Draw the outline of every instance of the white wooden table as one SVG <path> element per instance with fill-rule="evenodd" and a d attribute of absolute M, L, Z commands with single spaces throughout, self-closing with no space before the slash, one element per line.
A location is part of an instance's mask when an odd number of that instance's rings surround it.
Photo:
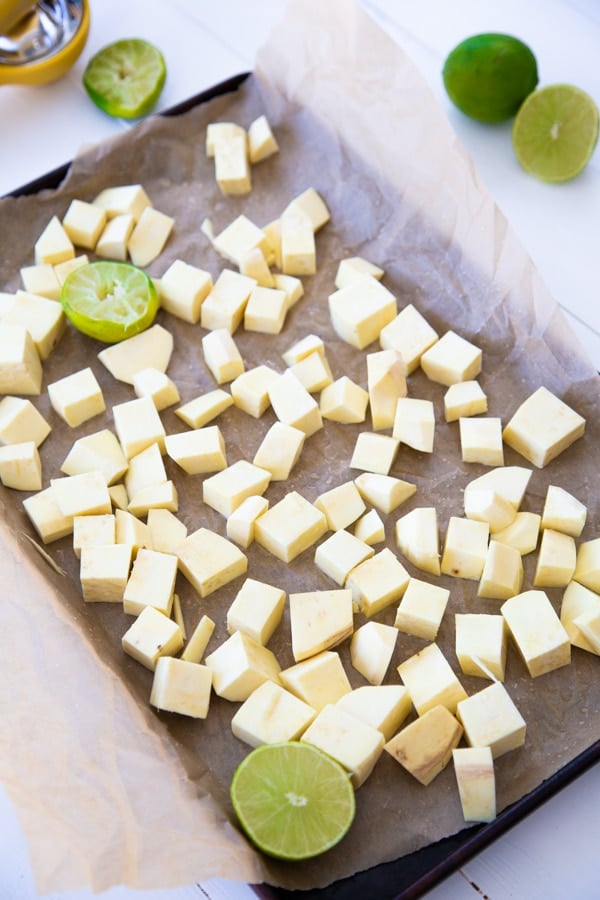
<path fill-rule="evenodd" d="M 596 0 L 460 0 L 448 3 L 441 0 L 362 0 L 363 5 L 415 61 L 474 161 L 485 183 L 523 242 L 596 367 L 600 370 L 600 149 L 581 178 L 561 186 L 547 186 L 523 174 L 512 153 L 509 125 L 483 126 L 467 119 L 450 106 L 439 75 L 445 56 L 454 45 L 471 33 L 498 31 L 517 35 L 531 46 L 538 59 L 541 85 L 565 80 L 586 89 L 600 106 L 600 66 L 596 63 L 600 38 L 600 6 Z M 169 75 L 159 108 L 168 107 L 232 75 L 252 68 L 255 54 L 283 10 L 283 0 L 221 0 L 217 3 L 203 0 L 92 0 L 92 29 L 83 57 L 65 78 L 55 84 L 35 89 L 3 86 L 0 90 L 0 196 L 69 160 L 82 145 L 101 140 L 129 126 L 100 114 L 87 99 L 80 82 L 85 61 L 100 47 L 125 35 L 145 37 L 161 46 L 167 60 Z M 597 897 L 597 811 L 600 805 L 600 765 L 596 765 L 429 893 L 428 898 L 451 900 L 522 898 L 552 900 L 574 897 L 585 900 Z M 0 788 L 0 900 L 32 900 L 38 896 L 28 862 L 25 842 L 8 799 Z M 217 880 L 174 890 L 136 892 L 118 887 L 96 897 L 106 900 L 196 900 L 205 897 L 241 900 L 255 896 L 248 886 Z M 82 900 L 94 896 L 86 891 L 47 895 L 53 900 Z"/>

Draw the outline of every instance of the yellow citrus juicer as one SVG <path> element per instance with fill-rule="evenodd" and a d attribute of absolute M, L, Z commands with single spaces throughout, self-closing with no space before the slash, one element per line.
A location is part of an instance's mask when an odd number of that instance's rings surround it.
<path fill-rule="evenodd" d="M 0 84 L 15 84 L 34 85 L 46 83 L 60 78 L 75 62 L 83 49 L 88 36 L 90 16 L 88 0 L 44 0 L 35 4 L 28 0 L 0 0 Z"/>

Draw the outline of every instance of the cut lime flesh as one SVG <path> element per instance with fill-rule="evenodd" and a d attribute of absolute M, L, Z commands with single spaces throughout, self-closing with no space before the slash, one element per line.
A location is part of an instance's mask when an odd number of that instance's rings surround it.
<path fill-rule="evenodd" d="M 248 836 L 259 849 L 271 856 L 288 860 L 302 860 L 324 853 L 340 841 L 352 824 L 355 812 L 355 795 L 348 773 L 334 760 L 310 744 L 298 742 L 287 742 L 260 746 L 252 751 L 237 768 L 231 783 L 231 799 L 241 825 Z"/>
<path fill-rule="evenodd" d="M 84 334 L 106 343 L 115 343 L 139 333 L 149 327 L 153 322 L 159 307 L 158 295 L 153 282 L 142 270 L 130 264 L 106 261 L 87 263 L 72 271 L 65 280 L 61 293 L 61 301 L 65 314 L 76 328 Z"/>
<path fill-rule="evenodd" d="M 95 104 L 106 113 L 114 117 L 129 118 L 138 118 L 147 114 L 155 106 L 166 79 L 166 67 L 164 58 L 158 49 L 148 42 L 137 37 L 118 41 L 105 47 L 92 57 L 85 70 L 83 77 L 84 87 Z"/>

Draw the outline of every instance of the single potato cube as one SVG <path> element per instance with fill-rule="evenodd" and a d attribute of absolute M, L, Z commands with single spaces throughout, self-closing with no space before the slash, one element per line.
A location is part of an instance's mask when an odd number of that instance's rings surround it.
<path fill-rule="evenodd" d="M 179 594 L 175 593 L 173 595 L 172 616 L 173 620 L 177 623 L 181 630 L 184 641 L 187 641 L 187 636 L 183 611 Z"/>
<path fill-rule="evenodd" d="M 147 397 L 142 397 L 115 405 L 112 409 L 115 429 L 125 456 L 129 459 L 156 442 L 163 454 L 165 446 L 165 430 L 157 410 L 151 399 Z"/>
<path fill-rule="evenodd" d="M 234 404 L 248 414 L 256 418 L 260 418 L 270 405 L 269 388 L 279 379 L 279 374 L 268 365 L 262 364 L 244 372 L 232 381 L 230 389 Z"/>
<path fill-rule="evenodd" d="M 465 495 L 472 491 L 490 491 L 496 494 L 516 509 L 520 507 L 533 471 L 529 468 L 516 466 L 503 466 L 492 469 L 468 483 L 465 489 Z"/>
<path fill-rule="evenodd" d="M 363 277 L 368 276 L 381 280 L 384 274 L 384 270 L 364 258 L 356 256 L 347 258 L 340 261 L 337 271 L 335 281 L 336 288 L 340 289 L 344 287 L 349 283 Z"/>
<path fill-rule="evenodd" d="M 147 397 L 151 399 L 158 411 L 180 402 L 180 398 L 178 389 L 174 382 L 164 373 L 156 369 L 151 367 L 141 370 L 133 376 L 133 385 L 135 393 L 138 398 Z"/>
<path fill-rule="evenodd" d="M 489 532 L 489 527 L 487 523 L 474 521 L 469 519 L 451 516 L 448 525 L 440 567 L 442 574 L 475 580 L 480 580 L 483 571 L 487 555 Z"/>
<path fill-rule="evenodd" d="M 464 492 L 464 502 L 465 516 L 469 519 L 476 521 L 487 523 L 490 529 L 490 533 L 495 535 L 498 531 L 502 531 L 513 523 L 517 514 L 517 508 L 502 495 L 491 489 L 479 488 L 472 488 Z"/>
<path fill-rule="evenodd" d="M 165 439 L 166 454 L 177 463 L 188 474 L 202 474 L 221 471 L 227 467 L 225 444 L 223 436 L 218 426 L 214 425 L 185 432 L 167 435 Z"/>
<path fill-rule="evenodd" d="M 230 541 L 204 527 L 200 527 L 186 538 L 177 550 L 178 565 L 180 570 L 201 597 L 205 597 L 236 578 L 247 571 L 247 557 Z"/>
<path fill-rule="evenodd" d="M 122 637 L 122 647 L 125 652 L 153 672 L 159 658 L 172 656 L 179 652 L 183 644 L 183 638 L 181 630 L 177 624 L 152 606 L 146 606 Z"/>
<path fill-rule="evenodd" d="M 511 546 L 518 550 L 522 556 L 527 554 L 535 550 L 537 546 L 541 521 L 541 515 L 529 512 L 518 512 L 511 524 L 498 531 L 494 531 L 494 540 Z"/>
<path fill-rule="evenodd" d="M 395 528 L 395 535 L 396 543 L 402 554 L 415 566 L 425 572 L 435 575 L 440 575 L 440 559 L 439 536 L 437 513 L 435 507 L 417 507 L 397 520 Z"/>
<path fill-rule="evenodd" d="M 272 681 L 279 685 L 280 666 L 274 654 L 265 647 L 255 642 L 241 631 L 236 631 L 222 644 L 206 658 L 205 663 L 213 672 L 213 687 L 218 696 L 233 702 L 244 702 L 264 681 Z"/>
<path fill-rule="evenodd" d="M 303 431 L 307 437 L 311 435 L 322 428 L 323 424 L 318 404 L 289 368 L 275 381 L 269 387 L 269 398 L 276 416 L 283 423 Z"/>
<path fill-rule="evenodd" d="M 235 403 L 231 394 L 220 388 L 201 395 L 192 400 L 175 410 L 175 414 L 185 422 L 189 427 L 194 429 L 202 427 L 207 424 Z"/>
<path fill-rule="evenodd" d="M 468 696 L 437 643 L 431 643 L 422 650 L 406 660 L 397 667 L 400 678 L 407 688 L 419 717 L 438 705 L 444 706 L 452 713 L 456 713 L 457 705 Z"/>
<path fill-rule="evenodd" d="M 385 744 L 384 749 L 414 777 L 425 786 L 431 783 L 446 766 L 452 757 L 452 753 L 459 743 L 463 733 L 463 727 L 446 707 L 439 705 L 433 707 L 417 719 L 406 726 Z"/>
<path fill-rule="evenodd" d="M 536 677 L 570 663 L 571 657 L 569 636 L 544 591 L 530 590 L 512 597 L 502 605 L 501 610 L 513 638 L 530 675 Z"/>
<path fill-rule="evenodd" d="M 373 431 L 394 427 L 398 400 L 407 396 L 406 370 L 402 355 L 398 351 L 391 349 L 368 353 L 366 358 L 367 364 L 367 371 L 368 391 Z"/>
<path fill-rule="evenodd" d="M 596 653 L 595 648 L 585 636 L 576 623 L 583 617 L 589 615 L 593 617 L 600 609 L 600 595 L 575 581 L 572 581 L 567 587 L 563 595 L 560 612 L 561 623 L 567 632 L 572 645 L 589 652 Z"/>
<path fill-rule="evenodd" d="M 297 741 L 315 717 L 316 711 L 291 693 L 272 681 L 265 681 L 251 693 L 232 718 L 231 726 L 234 736 L 253 747 L 283 741 Z"/>
<path fill-rule="evenodd" d="M 495 682 L 459 703 L 457 709 L 457 717 L 464 729 L 464 735 L 469 746 L 474 747 L 486 746 L 490 748 L 494 759 L 525 744 L 526 724 L 505 687 L 499 682 Z"/>
<path fill-rule="evenodd" d="M 394 319 L 397 313 L 397 301 L 393 294 L 379 282 L 373 278 L 365 278 L 354 281 L 329 296 L 329 307 L 332 324 L 337 335 L 343 340 L 360 350 L 378 339 L 384 326 Z"/>
<path fill-rule="evenodd" d="M 157 709 L 175 713 L 199 719 L 206 719 L 209 710 L 212 682 L 212 672 L 208 667 L 180 659 L 169 657 L 160 657 L 156 663 L 150 697 L 150 704 Z"/>
<path fill-rule="evenodd" d="M 393 425 L 392 436 L 400 442 L 418 451 L 431 453 L 433 449 L 435 430 L 435 418 L 433 402 L 426 400 L 404 397 L 400 397 L 397 402 Z"/>
<path fill-rule="evenodd" d="M 71 517 L 79 515 L 108 514 L 112 513 L 112 506 L 105 479 L 101 472 L 91 471 L 84 474 L 69 476 L 53 479 L 50 482 L 56 502 L 63 515 Z"/>
<path fill-rule="evenodd" d="M 40 491 L 42 487 L 42 467 L 39 453 L 34 441 L 28 441 L 0 447 L 0 480 L 5 487 L 17 490 L 28 491 Z"/>
<path fill-rule="evenodd" d="M 76 269 L 84 265 L 87 265 L 89 261 L 87 254 L 80 254 L 75 257 L 57 264 L 52 267 L 61 289 L 68 275 Z"/>
<path fill-rule="evenodd" d="M 273 285 L 276 289 L 285 291 L 287 302 L 287 308 L 288 312 L 304 295 L 304 287 L 300 278 L 290 275 L 285 275 L 282 273 L 275 273 L 273 276 Z"/>
<path fill-rule="evenodd" d="M 244 372 L 244 363 L 240 353 L 229 331 L 224 327 L 210 332 L 202 338 L 202 348 L 205 362 L 216 382 L 220 384 L 232 381 Z"/>
<path fill-rule="evenodd" d="M 106 210 L 99 205 L 73 199 L 70 204 L 64 217 L 62 224 L 65 231 L 73 244 L 93 251 L 105 226 L 107 218 Z"/>
<path fill-rule="evenodd" d="M 459 422 L 462 461 L 470 463 L 479 463 L 490 466 L 504 466 L 504 458 L 501 420 L 497 417 L 490 417 L 472 418 L 460 417 Z"/>
<path fill-rule="evenodd" d="M 385 541 L 385 526 L 379 515 L 375 509 L 371 509 L 366 513 L 355 523 L 354 536 L 363 542 L 369 545 L 380 543 Z"/>
<path fill-rule="evenodd" d="M 264 114 L 252 121 L 248 129 L 248 151 L 251 164 L 255 164 L 269 157 L 278 152 L 279 148 L 267 118 Z"/>
<path fill-rule="evenodd" d="M 213 244 L 218 253 L 238 267 L 249 252 L 255 249 L 259 249 L 267 253 L 267 242 L 264 231 L 260 228 L 245 215 L 240 215 L 215 237 Z M 237 279 L 231 279 L 232 284 L 242 284 L 252 282 L 250 287 L 254 287 L 255 281 L 238 275 Z"/>
<path fill-rule="evenodd" d="M 587 516 L 587 507 L 574 496 L 562 488 L 554 485 L 549 485 L 547 491 L 542 514 L 541 527 L 568 534 L 574 537 L 579 537 L 584 528 Z"/>
<path fill-rule="evenodd" d="M 420 362 L 421 367 L 429 379 L 448 387 L 458 382 L 473 380 L 480 374 L 482 365 L 482 353 L 480 349 L 464 338 L 450 330 L 422 354 Z"/>
<path fill-rule="evenodd" d="M 130 214 L 136 222 L 145 208 L 152 205 L 148 196 L 140 183 L 130 185 L 121 185 L 104 189 L 93 199 L 93 204 L 105 210 L 109 220 L 121 215 Z"/>
<path fill-rule="evenodd" d="M 32 265 L 34 266 L 21 267 L 20 272 L 22 281 L 25 291 L 56 301 L 60 301 L 61 285 L 54 268 L 51 264 Z"/>
<path fill-rule="evenodd" d="M 327 519 L 328 528 L 333 531 L 338 531 L 345 528 L 353 523 L 367 510 L 361 495 L 353 481 L 349 481 L 335 487 L 319 495 L 313 504 L 324 513 Z"/>
<path fill-rule="evenodd" d="M 450 591 L 442 586 L 425 582 L 419 579 L 411 578 L 397 610 L 394 625 L 400 631 L 431 641 L 435 641 L 450 595 Z"/>
<path fill-rule="evenodd" d="M 215 178 L 222 193 L 226 195 L 242 195 L 250 193 L 252 187 L 247 142 L 247 134 L 233 134 L 226 140 L 220 140 L 216 143 L 214 152 L 215 166 Z"/>
<path fill-rule="evenodd" d="M 152 550 L 168 554 L 176 554 L 177 549 L 183 542 L 187 536 L 187 527 L 168 509 L 152 508 L 148 510 L 147 524 L 151 537 Z"/>
<path fill-rule="evenodd" d="M 73 516 L 63 514 L 58 505 L 52 487 L 49 487 L 26 498 L 23 502 L 24 509 L 35 530 L 43 543 L 47 544 L 71 534 L 73 529 Z"/>
<path fill-rule="evenodd" d="M 38 395 L 41 393 L 42 377 L 42 366 L 40 358 L 32 337 L 25 327 L 21 325 L 11 324 L 1 321 L 0 326 L 0 394 Z"/>
<path fill-rule="evenodd" d="M 76 427 L 105 411 L 106 407 L 102 391 L 92 369 L 88 367 L 47 385 L 49 399 L 54 410 L 70 427 Z"/>
<path fill-rule="evenodd" d="M 281 621 L 285 605 L 286 594 L 283 590 L 274 586 L 247 577 L 228 610 L 226 616 L 227 630 L 230 635 L 237 631 L 241 631 L 258 644 L 266 645 Z"/>
<path fill-rule="evenodd" d="M 114 544 L 116 539 L 116 532 L 115 515 L 111 514 L 80 516 L 73 517 L 73 549 L 76 556 L 80 559 L 82 547 L 91 546 L 108 546 Z"/>
<path fill-rule="evenodd" d="M 146 206 L 141 213 L 139 218 L 134 227 L 127 244 L 127 249 L 132 262 L 136 266 L 143 268 L 148 265 L 160 255 L 174 227 L 174 219 L 167 215 L 151 207 Z"/>
<path fill-rule="evenodd" d="M 315 553 L 315 563 L 318 568 L 340 586 L 344 585 L 349 573 L 358 565 L 374 555 L 373 548 L 345 530 L 339 530 L 320 544 Z"/>
<path fill-rule="evenodd" d="M 345 694 L 337 701 L 337 705 L 351 715 L 380 731 L 386 740 L 390 739 L 408 715 L 411 709 L 411 702 L 408 692 L 404 686 L 394 684 L 392 685 L 368 685 L 359 687 Z"/>
<path fill-rule="evenodd" d="M 132 555 L 132 550 L 131 546 L 113 543 L 104 545 L 98 544 L 85 544 L 81 547 L 80 562 L 80 580 L 84 602 L 113 602 L 122 603 L 125 590 L 129 578 Z"/>
<path fill-rule="evenodd" d="M 494 765 L 492 753 L 489 747 L 470 747 L 453 749 L 454 768 L 464 818 L 466 822 L 492 822 L 496 817 L 496 798 Z"/>
<path fill-rule="evenodd" d="M 583 636 L 592 647 L 596 654 L 600 654 L 600 609 L 588 611 L 581 614 L 574 619 L 574 624 L 580 631 Z"/>
<path fill-rule="evenodd" d="M 377 474 L 388 475 L 399 449 L 399 441 L 391 436 L 372 432 L 360 432 L 357 437 L 350 463 L 350 468 L 357 469 Z"/>
<path fill-rule="evenodd" d="M 200 619 L 181 655 L 181 659 L 189 662 L 200 663 L 215 628 L 215 622 L 204 614 Z"/>
<path fill-rule="evenodd" d="M 253 495 L 246 498 L 227 518 L 226 529 L 227 538 L 246 549 L 254 541 L 256 520 L 268 510 L 269 502 L 265 497 Z"/>
<path fill-rule="evenodd" d="M 577 551 L 576 566 L 573 579 L 593 591 L 600 593 L 600 538 L 596 538 L 580 544 Z"/>
<path fill-rule="evenodd" d="M 126 262 L 128 255 L 128 245 L 136 223 L 134 216 L 130 214 L 122 214 L 109 219 L 98 239 L 95 248 L 95 252 L 97 256 L 111 260 Z"/>
<path fill-rule="evenodd" d="M 315 189 L 311 187 L 306 190 L 291 201 L 283 212 L 286 213 L 293 211 L 304 213 L 310 221 L 314 232 L 319 231 L 330 219 L 330 213 L 324 201 Z"/>
<path fill-rule="evenodd" d="M 275 280 L 265 257 L 265 254 L 260 247 L 254 247 L 246 252 L 240 259 L 239 264 L 240 273 L 253 279 L 258 286 L 266 287 L 271 289 L 275 288 Z M 286 312 L 289 308 L 289 302 L 286 296 Z"/>
<path fill-rule="evenodd" d="M 283 327 L 288 308 L 287 296 L 284 291 L 273 288 L 256 285 L 251 291 L 244 313 L 244 328 L 248 331 L 258 332 L 268 334 L 279 334 Z"/>
<path fill-rule="evenodd" d="M 413 373 L 420 364 L 421 357 L 438 339 L 438 334 L 424 317 L 412 304 L 408 304 L 380 331 L 380 344 L 383 349 L 393 349 L 400 353 L 404 361 L 407 375 Z"/>
<path fill-rule="evenodd" d="M 206 130 L 206 144 L 205 142 L 206 155 L 210 158 L 215 157 L 216 148 L 219 143 L 227 143 L 232 137 L 237 136 L 243 137 L 246 133 L 245 129 L 241 126 L 237 124 L 229 122 L 216 122 L 214 123 L 209 123 Z"/>
<path fill-rule="evenodd" d="M 306 437 L 304 431 L 278 421 L 269 428 L 257 450 L 253 460 L 253 464 L 271 473 L 271 481 L 279 481 L 286 480 L 299 459 L 303 449 Z"/>
<path fill-rule="evenodd" d="M 151 606 L 167 615 L 171 613 L 174 589 L 177 572 L 177 559 L 175 555 L 163 553 L 153 550 L 142 548 L 137 553 L 129 579 L 123 596 L 124 612 L 130 615 L 137 615 L 147 606 Z"/>
<path fill-rule="evenodd" d="M 353 634 L 350 643 L 350 656 L 352 665 L 372 685 L 381 685 L 387 672 L 396 644 L 398 632 L 394 627 L 378 622 L 371 621 L 359 627 Z"/>
<path fill-rule="evenodd" d="M 332 650 L 327 650 L 281 671 L 280 677 L 282 685 L 317 711 L 331 703 L 335 703 L 351 691 L 351 686 L 338 653 Z"/>
<path fill-rule="evenodd" d="M 226 518 L 230 516 L 239 505 L 248 497 L 254 495 L 262 495 L 268 487 L 270 480 L 270 472 L 244 460 L 240 460 L 208 478 L 203 483 L 203 501 Z"/>
<path fill-rule="evenodd" d="M 310 219 L 301 209 L 290 209 L 282 215 L 280 220 L 281 236 L 281 262 L 282 272 L 287 275 L 296 276 L 315 275 L 317 266 L 314 230 Z"/>
<path fill-rule="evenodd" d="M 371 773 L 383 749 L 385 741 L 381 732 L 360 720 L 355 718 L 340 707 L 334 704 L 329 704 L 319 711 L 316 717 L 301 737 L 301 741 L 311 743 L 338 761 L 350 774 L 351 780 L 355 789 L 361 786 Z"/>
<path fill-rule="evenodd" d="M 281 220 L 279 218 L 272 221 L 263 227 L 263 231 L 265 235 L 266 247 L 263 252 L 267 261 L 270 266 L 275 266 L 280 270 L 282 265 L 281 254 Z M 296 276 L 282 276 L 286 278 Z M 281 288 L 281 285 L 275 285 Z"/>
<path fill-rule="evenodd" d="M 24 327 L 30 334 L 40 359 L 44 361 L 48 358 L 62 336 L 66 328 L 66 318 L 62 310 L 62 306 L 54 301 L 19 290 L 15 296 L 15 301 L 4 315 L 2 320 L 4 325 L 15 325 Z"/>
<path fill-rule="evenodd" d="M 289 595 L 292 650 L 295 661 L 299 662 L 336 646 L 353 632 L 353 618 L 352 595 L 350 590 L 341 589 L 328 591 L 312 591 L 300 593 L 293 593 Z"/>
<path fill-rule="evenodd" d="M 455 616 L 455 652 L 463 674 L 504 682 L 507 645 L 505 621 L 503 615 L 458 613 Z"/>
<path fill-rule="evenodd" d="M 289 367 L 293 373 L 303 385 L 309 393 L 318 393 L 328 386 L 333 382 L 333 377 L 329 363 L 324 353 L 315 352 Z"/>
<path fill-rule="evenodd" d="M 195 325 L 200 319 L 202 304 L 208 295 L 213 286 L 212 277 L 210 273 L 177 258 L 169 267 L 163 275 L 160 281 L 160 300 L 161 308 L 181 319 Z"/>
<path fill-rule="evenodd" d="M 72 242 L 59 220 L 54 214 L 38 238 L 34 245 L 35 262 L 37 265 L 46 264 L 54 265 L 75 256 L 75 250 Z"/>
<path fill-rule="evenodd" d="M 325 346 L 323 340 L 318 336 L 314 334 L 309 334 L 304 337 L 293 344 L 287 351 L 282 354 L 282 358 L 288 367 L 295 365 L 314 353 L 318 353 L 325 357 Z"/>
<path fill-rule="evenodd" d="M 534 587 L 565 587 L 572 579 L 576 570 L 577 550 L 574 537 L 567 534 L 547 528 L 542 531 L 540 545 L 533 583 Z"/>
<path fill-rule="evenodd" d="M 153 325 L 149 329 L 113 345 L 108 346 L 98 354 L 98 358 L 108 370 L 116 379 L 132 385 L 135 375 L 142 370 L 152 368 L 162 372 L 166 372 L 171 356 L 173 348 L 173 339 L 172 334 L 160 325 Z"/>
<path fill-rule="evenodd" d="M 455 383 L 449 386 L 444 396 L 444 412 L 446 422 L 452 422 L 467 417 L 484 414 L 488 411 L 487 396 L 477 381 L 472 380 Z"/>
<path fill-rule="evenodd" d="M 320 411 L 323 418 L 342 423 L 360 423 L 365 421 L 368 401 L 368 392 L 362 388 L 346 376 L 342 376 L 323 389 L 320 396 Z"/>
<path fill-rule="evenodd" d="M 124 483 L 129 497 L 132 498 L 141 491 L 149 487 L 155 487 L 165 483 L 167 479 L 167 474 L 160 448 L 158 443 L 153 443 L 130 459 L 128 469 L 125 475 Z"/>
<path fill-rule="evenodd" d="M 521 556 L 518 550 L 503 543 L 491 540 L 489 544 L 485 562 L 477 593 L 478 596 L 493 599 L 506 600 L 520 592 L 523 579 L 523 568 Z"/>
<path fill-rule="evenodd" d="M 527 398 L 519 407 L 504 429 L 503 434 L 504 442 L 538 468 L 542 468 L 566 449 L 585 432 L 585 419 L 547 389 L 542 386 Z"/>
<path fill-rule="evenodd" d="M 5 396 L 0 401 L 0 445 L 6 445 L 28 441 L 33 441 L 38 448 L 52 431 L 50 425 L 29 399 L 20 398 L 11 396 Z"/>
<path fill-rule="evenodd" d="M 124 544 L 130 546 L 132 550 L 132 556 L 135 557 L 141 548 L 153 549 L 151 532 L 149 527 L 143 522 L 127 510 L 122 510 L 118 508 L 115 511 L 115 521 L 116 525 L 115 538 L 117 544 Z"/>
<path fill-rule="evenodd" d="M 323 536 L 327 529 L 327 521 L 325 515 L 299 493 L 293 491 L 288 493 L 257 520 L 255 524 L 255 541 L 283 562 L 289 563 Z"/>
<path fill-rule="evenodd" d="M 410 578 L 409 574 L 389 548 L 385 548 L 360 564 L 350 572 L 345 584 L 346 588 L 351 589 L 354 604 L 359 607 L 362 613 L 369 618 L 401 598 L 408 585 Z"/>

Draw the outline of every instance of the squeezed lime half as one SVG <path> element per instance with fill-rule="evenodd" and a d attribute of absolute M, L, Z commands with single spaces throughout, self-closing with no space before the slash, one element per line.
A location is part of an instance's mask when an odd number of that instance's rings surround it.
<path fill-rule="evenodd" d="M 139 118 L 150 112 L 155 105 L 162 91 L 166 78 L 166 66 L 164 58 L 160 50 L 146 40 L 134 38 L 117 41 L 103 48 L 94 55 L 86 66 L 83 77 L 83 84 L 90 97 L 97 106 L 110 116 L 124 118 Z"/>

